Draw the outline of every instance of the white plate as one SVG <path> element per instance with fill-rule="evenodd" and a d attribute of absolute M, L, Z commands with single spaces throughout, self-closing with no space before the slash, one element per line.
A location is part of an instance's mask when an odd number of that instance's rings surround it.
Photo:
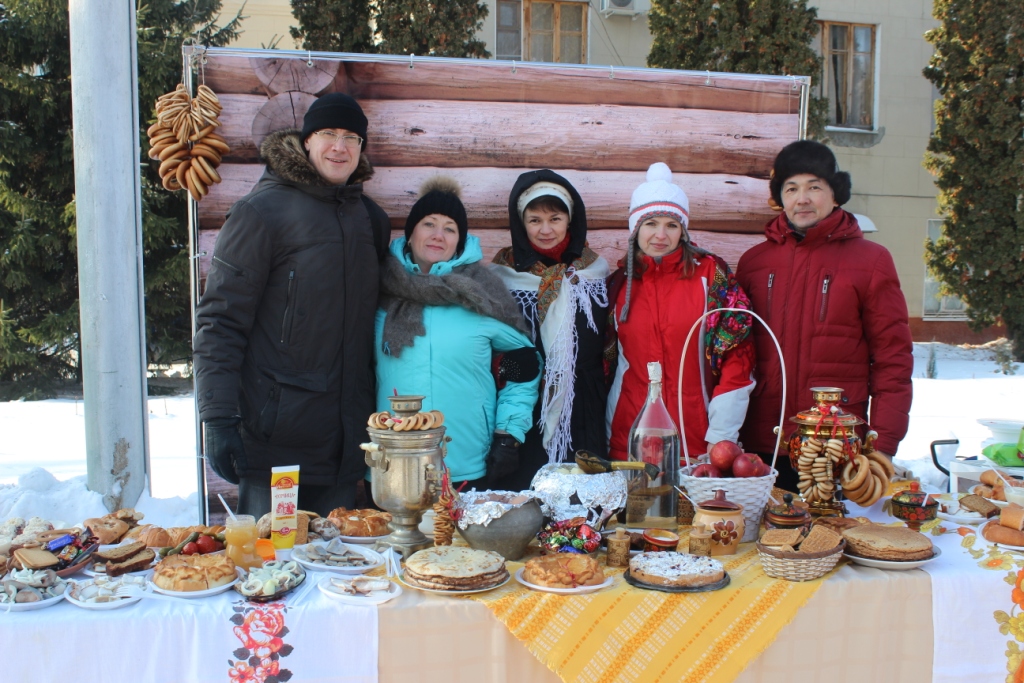
<path fill-rule="evenodd" d="M 71 594 L 71 590 L 73 587 L 73 582 L 69 582 L 65 595 L 68 602 L 78 607 L 89 610 L 104 611 L 122 608 L 136 603 L 143 599 L 142 596 L 127 598 L 113 602 L 99 603 L 86 602 L 75 599 Z M 151 584 L 147 583 L 143 586 L 139 586 L 144 592 L 151 592 Z M 88 581 L 82 581 L 81 583 L 88 583 Z"/>
<path fill-rule="evenodd" d="M 918 568 L 936 559 L 941 555 L 941 550 L 937 547 L 933 547 L 934 553 L 932 557 L 924 560 L 898 561 L 890 561 L 859 557 L 844 553 L 844 556 L 857 564 L 869 567 L 890 570 L 908 570 Z"/>
<path fill-rule="evenodd" d="M 567 595 L 592 593 L 614 585 L 614 577 L 610 576 L 601 584 L 586 586 L 581 586 L 574 588 L 562 588 L 548 587 L 530 583 L 523 578 L 525 566 L 516 571 L 514 578 L 523 585 L 532 590 Z"/>
<path fill-rule="evenodd" d="M 1008 544 L 1000 543 L 994 543 L 997 547 L 1012 551 L 1024 553 L 1024 546 L 1017 546 Z"/>
<path fill-rule="evenodd" d="M 326 542 L 321 541 L 293 547 L 291 559 L 296 561 L 307 570 L 334 573 L 346 575 L 352 575 L 363 574 L 383 565 L 384 561 L 383 556 L 371 549 L 358 546 L 348 546 L 349 549 L 366 557 L 370 564 L 357 567 L 335 567 L 309 561 L 306 556 L 305 551 L 306 547 L 311 545 L 326 546 Z"/>
<path fill-rule="evenodd" d="M 959 493 L 955 494 L 949 493 L 944 493 L 942 494 L 932 494 L 930 498 L 942 502 L 950 502 L 954 500 L 958 501 L 960 498 L 971 494 L 965 493 Z M 1005 508 L 1008 504 L 1008 502 L 985 498 L 991 503 L 1000 508 Z"/>
<path fill-rule="evenodd" d="M 372 545 L 388 537 L 391 534 L 386 534 L 381 536 L 350 536 L 342 535 L 338 537 L 344 542 L 363 545 Z"/>
<path fill-rule="evenodd" d="M 416 586 L 409 584 L 404 581 L 404 573 L 398 576 L 400 582 L 406 586 L 417 590 L 432 593 L 446 595 L 465 595 L 490 591 L 505 585 L 512 579 L 510 574 L 505 580 L 500 583 L 490 587 L 478 589 L 457 591 L 453 590 L 433 589 Z"/>
<path fill-rule="evenodd" d="M 989 521 L 989 519 L 979 515 L 977 516 L 969 516 L 946 513 L 939 511 L 936 513 L 939 518 L 956 524 L 969 525 L 974 525 L 983 523 Z"/>
<path fill-rule="evenodd" d="M 401 586 L 394 582 L 390 582 L 390 586 L 388 591 L 373 591 L 365 596 L 354 596 L 336 592 L 330 588 L 331 577 L 325 577 L 317 584 L 320 591 L 329 597 L 345 603 L 359 605 L 378 605 L 389 601 L 402 594 L 403 590 Z"/>
<path fill-rule="evenodd" d="M 65 586 L 65 591 L 54 597 L 48 598 L 40 601 L 28 603 L 4 603 L 0 604 L 0 614 L 7 612 L 19 612 L 30 611 L 47 608 L 56 604 L 65 598 L 67 589 Z"/>
<path fill-rule="evenodd" d="M 216 595 L 227 591 L 240 581 L 240 577 L 236 574 L 235 579 L 227 584 L 210 589 L 195 591 L 176 591 L 165 589 L 155 585 L 151 582 L 147 585 L 147 589 L 151 589 L 156 592 L 162 594 L 175 597 L 189 599 L 197 599 Z M 243 571 L 236 567 L 236 572 Z"/>

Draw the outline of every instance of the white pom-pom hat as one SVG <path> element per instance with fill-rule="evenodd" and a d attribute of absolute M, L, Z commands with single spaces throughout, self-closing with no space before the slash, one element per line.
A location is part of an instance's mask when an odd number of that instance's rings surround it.
<path fill-rule="evenodd" d="M 684 230 L 688 228 L 689 216 L 689 201 L 685 192 L 672 182 L 672 171 L 665 163 L 656 162 L 647 169 L 646 181 L 635 189 L 631 198 L 629 221 L 629 230 L 631 235 L 642 221 L 651 216 L 672 216 L 678 219 L 683 226 Z"/>

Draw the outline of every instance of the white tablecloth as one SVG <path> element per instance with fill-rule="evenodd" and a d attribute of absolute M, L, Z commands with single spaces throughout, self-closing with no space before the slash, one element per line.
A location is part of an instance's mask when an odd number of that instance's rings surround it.
<path fill-rule="evenodd" d="M 43 610 L 5 614 L 0 608 L 0 680 L 13 683 L 49 683 L 95 680 L 107 683 L 265 683 L 288 680 L 304 683 L 377 683 L 378 622 L 376 608 L 345 605 L 322 595 L 315 584 L 324 574 L 310 573 L 305 584 L 281 602 L 259 605 L 246 602 L 233 590 L 217 596 L 180 603 L 143 599 L 140 603 L 109 611 L 84 610 L 65 601 Z"/>

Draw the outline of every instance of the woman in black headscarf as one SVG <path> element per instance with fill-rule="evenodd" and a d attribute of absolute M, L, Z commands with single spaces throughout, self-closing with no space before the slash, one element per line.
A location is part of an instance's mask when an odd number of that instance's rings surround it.
<path fill-rule="evenodd" d="M 603 353 L 608 311 L 606 279 L 611 271 L 606 260 L 587 247 L 587 225 L 584 201 L 568 180 L 548 169 L 522 173 L 509 196 L 509 217 L 512 246 L 501 250 L 494 258 L 495 269 L 518 302 L 536 346 L 544 356 L 544 372 L 540 399 L 534 411 L 534 424 L 520 449 L 520 464 L 516 473 L 499 482 L 499 488 L 518 490 L 528 488 L 534 474 L 543 464 L 571 460 L 575 451 L 583 448 L 606 457 L 605 413 L 607 394 Z"/>

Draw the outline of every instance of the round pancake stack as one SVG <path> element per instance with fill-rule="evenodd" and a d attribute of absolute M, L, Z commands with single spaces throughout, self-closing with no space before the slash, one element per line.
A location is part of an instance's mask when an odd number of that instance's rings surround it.
<path fill-rule="evenodd" d="M 464 547 L 442 546 L 419 551 L 410 556 L 405 565 L 404 581 L 412 586 L 433 590 L 439 590 L 455 592 L 485 590 L 496 586 L 506 581 L 509 577 L 503 556 L 491 551 L 477 550 Z"/>
<path fill-rule="evenodd" d="M 925 535 L 904 527 L 892 527 L 873 524 L 865 524 L 844 530 L 843 535 L 847 542 L 846 550 L 848 554 L 871 559 L 894 561 L 908 561 L 930 559 L 934 554 L 932 542 Z"/>

